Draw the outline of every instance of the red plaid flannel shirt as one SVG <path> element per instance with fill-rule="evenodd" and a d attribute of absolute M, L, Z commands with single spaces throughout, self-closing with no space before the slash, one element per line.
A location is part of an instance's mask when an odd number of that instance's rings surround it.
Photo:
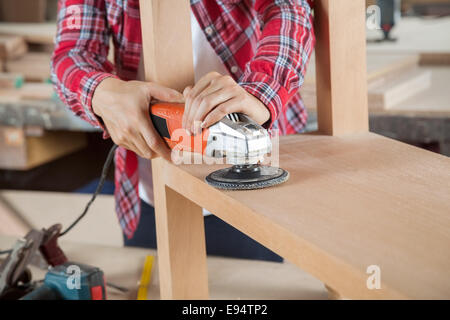
<path fill-rule="evenodd" d="M 307 115 L 298 91 L 303 82 L 307 64 L 315 42 L 313 30 L 312 0 L 191 0 L 191 8 L 211 45 L 236 81 L 249 92 L 261 100 L 270 109 L 271 119 L 270 127 L 278 128 L 282 134 L 301 133 L 306 123 Z M 141 43 L 139 0 L 59 0 L 56 45 L 52 60 L 52 80 L 60 97 L 74 113 L 95 126 L 104 129 L 104 136 L 108 137 L 107 131 L 92 110 L 92 97 L 98 83 L 108 77 L 116 77 L 126 80 L 136 79 L 140 59 Z M 122 229 L 127 237 L 131 238 L 138 224 L 140 213 L 140 200 L 138 194 L 138 162 L 135 154 L 123 148 L 118 148 L 115 158 L 115 184 L 116 210 Z M 107 60 L 110 37 L 112 37 L 115 51 L 115 64 Z"/>

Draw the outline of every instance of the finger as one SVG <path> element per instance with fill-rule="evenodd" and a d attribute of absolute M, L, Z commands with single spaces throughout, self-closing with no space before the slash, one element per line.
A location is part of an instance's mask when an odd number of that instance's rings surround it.
<path fill-rule="evenodd" d="M 148 83 L 148 86 L 147 86 L 150 97 L 166 102 L 184 103 L 184 95 L 179 92 L 173 89 L 165 87 L 161 85 L 154 83 Z"/>
<path fill-rule="evenodd" d="M 207 96 L 214 93 L 223 88 L 223 83 L 214 79 L 210 83 L 210 85 L 197 95 L 197 97 L 190 102 L 190 106 L 187 115 L 186 120 L 185 127 L 190 130 L 193 134 L 197 134 L 194 127 L 194 118 L 200 105 L 205 99 L 208 100 Z"/>
<path fill-rule="evenodd" d="M 231 99 L 236 96 L 236 92 L 235 88 L 231 87 L 227 87 L 219 90 L 209 95 L 202 98 L 200 105 L 196 108 L 195 113 L 190 121 L 191 121 L 193 127 L 192 128 L 194 134 L 201 134 L 201 124 L 205 118 L 213 109 Z"/>
<path fill-rule="evenodd" d="M 113 122 L 109 121 L 107 125 L 108 131 L 111 137 L 111 138 L 115 144 L 126 149 L 134 152 L 137 153 L 138 151 L 137 149 L 127 138 L 128 135 L 123 132 L 123 130 L 119 130 L 117 124 L 116 126 Z"/>
<path fill-rule="evenodd" d="M 145 157 L 144 156 L 141 152 L 139 148 L 130 141 L 126 141 L 119 144 L 120 146 L 125 148 L 126 149 L 135 153 L 141 157 Z"/>
<path fill-rule="evenodd" d="M 165 160 L 170 160 L 171 156 L 170 155 L 171 151 L 163 140 L 150 121 L 146 121 L 142 126 L 140 130 L 143 138 L 148 146 L 153 152 L 151 156 L 153 158 L 158 155 L 162 156 Z"/>
<path fill-rule="evenodd" d="M 145 139 L 141 133 L 139 132 L 138 131 L 134 137 L 133 141 L 133 143 L 139 151 L 139 154 L 142 158 L 151 159 L 151 158 L 153 154 L 152 150 L 148 145 Z"/>
<path fill-rule="evenodd" d="M 186 100 L 189 93 L 192 89 L 192 86 L 188 86 L 184 89 L 183 94 L 183 95 L 185 99 Z"/>
<path fill-rule="evenodd" d="M 227 115 L 231 113 L 238 112 L 242 112 L 243 108 L 241 104 L 241 100 L 237 98 L 233 98 L 221 104 L 212 110 L 205 118 L 201 125 L 202 128 L 207 128 L 221 120 Z"/>
<path fill-rule="evenodd" d="M 194 135 L 201 133 L 200 123 L 195 123 L 196 120 L 195 117 L 201 104 L 205 102 L 209 105 L 210 96 L 215 93 L 228 87 L 228 91 L 227 95 L 235 88 L 239 88 L 232 78 L 227 76 L 221 76 L 211 80 L 210 84 L 201 92 L 197 96 L 190 104 L 189 113 L 187 114 L 187 118 L 185 126 L 192 131 Z M 231 97 L 225 100 L 220 100 L 215 103 L 212 107 L 227 100 Z"/>
<path fill-rule="evenodd" d="M 205 88 L 209 86 L 209 85 L 212 80 L 221 76 L 219 73 L 215 72 L 211 72 L 202 77 L 194 86 L 190 91 L 186 103 L 187 108 L 185 109 L 189 111 L 189 114 L 186 114 L 187 117 L 190 114 L 192 108 L 192 104 L 200 92 L 202 92 Z M 183 128 L 188 129 L 190 129 L 189 128 L 184 121 L 183 124 Z M 188 117 L 184 118 L 186 122 L 187 118 Z"/>
<path fill-rule="evenodd" d="M 189 104 L 190 106 L 189 100 L 190 102 L 189 93 L 191 92 L 192 88 L 192 86 L 189 86 L 184 89 L 183 93 L 185 100 L 185 104 L 184 111 L 182 119 L 182 128 L 186 128 L 185 125 L 186 120 L 189 113 Z M 189 130 L 186 130 L 189 136 L 191 134 Z"/>
<path fill-rule="evenodd" d="M 210 82 L 214 79 L 221 77 L 222 75 L 216 72 L 210 72 L 201 78 L 194 86 L 190 92 L 191 99 L 192 98 L 194 98 L 207 87 L 209 86 Z"/>

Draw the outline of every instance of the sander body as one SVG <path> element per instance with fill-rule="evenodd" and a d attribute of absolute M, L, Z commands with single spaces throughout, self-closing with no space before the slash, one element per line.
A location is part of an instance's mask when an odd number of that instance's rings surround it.
<path fill-rule="evenodd" d="M 240 113 L 229 114 L 221 120 L 208 128 L 202 130 L 201 134 L 194 136 L 189 135 L 182 127 L 182 119 L 184 111 L 184 104 L 158 102 L 150 105 L 150 114 L 154 127 L 172 150 L 197 153 L 207 157 L 224 159 L 226 164 L 232 164 L 230 168 L 218 170 L 205 177 L 207 183 L 219 189 L 233 190 L 248 189 L 259 189 L 280 184 L 288 180 L 289 176 L 288 172 L 280 168 L 259 165 L 272 150 L 271 138 L 268 131 L 244 114 Z"/>

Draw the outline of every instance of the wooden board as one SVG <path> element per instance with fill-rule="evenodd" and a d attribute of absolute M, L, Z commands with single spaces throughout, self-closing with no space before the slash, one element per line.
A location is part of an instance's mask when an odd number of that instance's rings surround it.
<path fill-rule="evenodd" d="M 327 293 L 321 282 L 289 263 L 278 263 L 214 257 L 208 257 L 208 266 L 211 276 L 210 286 L 212 299 L 255 299 L 259 300 L 272 299 L 284 299 L 288 300 L 301 299 L 327 299 Z M 60 243 L 66 254 L 71 260 L 99 267 L 105 272 L 106 281 L 128 288 L 129 292 L 123 293 L 108 287 L 107 296 L 109 300 L 135 300 L 137 295 L 137 287 L 145 260 L 146 255 L 156 255 L 156 250 L 137 248 L 120 248 L 112 246 L 80 244 L 63 238 Z M 158 260 L 157 258 L 152 271 L 152 276 L 147 296 L 148 301 L 160 299 L 159 290 L 159 273 Z M 11 247 L 16 239 L 0 235 L 0 250 Z M 33 278 L 38 280 L 44 276 L 45 271 L 32 266 Z"/>
<path fill-rule="evenodd" d="M 26 23 L 33 22 L 43 22 L 45 21 L 47 2 L 46 0 L 16 0 L 12 1 L 10 0 L 0 0 L 0 10 L 2 21 L 11 22 L 22 22 Z"/>
<path fill-rule="evenodd" d="M 367 73 L 368 89 L 369 91 L 373 83 L 379 83 L 380 80 L 384 81 L 387 78 L 394 78 L 400 74 L 404 73 L 418 67 L 420 55 L 413 53 L 394 53 L 372 52 L 367 52 Z M 316 70 L 315 65 L 316 63 L 313 55 L 309 64 L 303 85 L 301 86 L 300 91 L 302 98 L 307 109 L 316 111 L 317 106 L 317 101 L 316 80 L 315 76 Z M 376 109 L 371 105 L 371 101 L 369 98 L 369 109 Z"/>
<path fill-rule="evenodd" d="M 368 87 L 369 109 L 379 109 L 384 110 L 393 108 L 396 105 L 409 98 L 418 94 L 431 87 L 431 71 L 419 69 L 415 69 L 402 73 L 395 77 L 391 77 L 372 82 Z"/>
<path fill-rule="evenodd" d="M 18 88 L 22 86 L 24 80 L 22 75 L 21 74 L 7 73 L 0 72 L 0 88 L 5 89 L 9 89 Z"/>
<path fill-rule="evenodd" d="M 19 58 L 14 60 L 10 60 L 6 61 L 6 72 L 13 73 L 17 73 L 22 74 L 26 81 L 47 81 L 50 77 L 50 59 L 51 55 L 47 53 L 30 52 Z"/>
<path fill-rule="evenodd" d="M 401 115 L 411 117 L 425 117 L 450 118 L 450 91 L 448 87 L 448 82 L 450 78 L 450 67 L 429 67 L 422 67 L 423 69 L 431 72 L 431 84 L 428 89 L 399 103 L 389 110 L 373 110 L 374 114 L 393 115 Z"/>
<path fill-rule="evenodd" d="M 369 83 L 382 77 L 384 77 L 417 67 L 419 63 L 420 56 L 415 53 L 401 53 L 379 52 L 367 52 L 367 80 Z M 303 87 L 308 86 L 315 87 L 315 63 L 315 59 L 313 55 L 309 64 Z"/>
<path fill-rule="evenodd" d="M 12 88 L 0 89 L 0 102 L 9 103 L 13 102 L 17 103 L 21 101 L 46 101 L 51 100 L 54 95 L 54 90 L 52 84 L 48 83 L 25 83 L 19 88 Z M 0 77 L 0 84 L 2 81 Z M 9 86 L 13 84 L 10 82 Z"/>
<path fill-rule="evenodd" d="M 26 170 L 79 150 L 87 145 L 86 135 L 84 133 L 76 132 L 45 131 L 43 136 L 27 136 L 23 128 L 10 127 L 0 126 L 0 168 L 4 169 L 21 170 Z"/>
<path fill-rule="evenodd" d="M 354 299 L 369 298 L 450 299 L 450 159 L 439 155 L 370 133 L 363 133 L 341 137 L 334 137 L 318 135 L 298 135 L 282 137 L 280 143 L 280 165 L 291 173 L 289 181 L 277 187 L 250 191 L 220 191 L 206 184 L 203 180 L 208 174 L 223 166 L 211 165 L 190 165 L 176 166 L 160 159 L 161 165 L 159 175 L 165 180 L 166 188 L 170 188 L 208 210 L 325 283 L 345 297 Z M 366 285 L 368 277 L 367 268 L 373 265 L 379 266 L 381 270 L 381 289 L 369 290 Z"/>
<path fill-rule="evenodd" d="M 23 37 L 19 36 L 9 35 L 0 35 L 0 60 L 14 59 L 19 57 L 26 53 L 28 48 L 26 43 Z"/>
<path fill-rule="evenodd" d="M 450 79 L 450 67 L 442 66 L 421 66 L 419 70 L 427 72 L 431 72 L 431 82 L 428 88 L 415 94 L 413 90 L 406 92 L 407 96 L 396 104 L 387 109 L 374 108 L 373 104 L 371 104 L 369 99 L 369 109 L 371 113 L 376 114 L 397 115 L 415 117 L 433 117 L 446 118 L 450 117 L 450 92 L 448 89 L 448 79 Z M 316 99 L 316 91 L 310 85 L 301 89 L 301 94 L 307 109 L 311 112 L 315 112 L 317 104 Z M 371 86 L 369 83 L 369 96 L 370 94 Z"/>
<path fill-rule="evenodd" d="M 192 40 L 190 22 L 190 6 L 188 0 L 148 0 L 146 1 L 140 0 L 140 7 L 143 41 L 143 46 L 145 70 L 145 77 L 146 81 L 152 81 L 177 90 L 181 92 L 188 86 L 194 84 L 194 74 L 193 61 Z"/>
<path fill-rule="evenodd" d="M 21 100 L 51 100 L 54 95 L 54 89 L 52 84 L 50 83 L 26 83 L 19 89 L 20 93 Z"/>
<path fill-rule="evenodd" d="M 366 69 L 366 56 L 364 28 L 365 24 L 365 5 L 363 1 L 327 0 L 315 1 L 315 21 L 316 47 L 315 56 L 317 63 L 316 68 L 317 110 L 318 128 L 321 133 L 332 135 L 339 135 L 356 133 L 368 131 L 368 119 Z"/>
<path fill-rule="evenodd" d="M 161 267 L 160 274 L 161 286 L 160 290 L 161 298 L 166 299 L 207 299 L 209 295 L 208 286 L 208 275 L 206 263 L 206 252 L 203 209 L 172 190 L 166 190 L 164 181 L 159 181 L 159 174 L 154 181 L 155 214 L 159 262 Z M 151 167 L 154 172 L 160 170 L 157 162 Z"/>
<path fill-rule="evenodd" d="M 53 44 L 56 33 L 56 22 L 40 23 L 12 23 L 0 22 L 0 34 L 16 35 L 24 37 L 26 41 L 30 43 L 41 44 Z"/>
<path fill-rule="evenodd" d="M 439 66 L 426 66 L 419 69 L 431 73 L 431 83 L 428 89 L 408 97 L 402 101 L 385 110 L 374 108 L 369 104 L 370 114 L 379 115 L 402 116 L 410 117 L 441 118 L 450 118 L 450 92 L 448 89 L 448 79 L 450 79 L 450 67 Z M 314 89 L 302 89 L 301 94 L 308 111 L 313 113 L 316 112 L 316 93 Z M 415 92 L 411 91 L 408 94 Z"/>

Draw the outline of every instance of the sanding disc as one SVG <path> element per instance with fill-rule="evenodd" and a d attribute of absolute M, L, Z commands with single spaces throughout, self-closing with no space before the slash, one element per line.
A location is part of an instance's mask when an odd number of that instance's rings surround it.
<path fill-rule="evenodd" d="M 215 171 L 208 175 L 205 179 L 208 184 L 218 189 L 231 190 L 248 190 L 266 188 L 286 182 L 289 178 L 289 173 L 285 170 L 279 168 L 267 166 L 251 165 L 236 165 L 232 167 Z"/>

